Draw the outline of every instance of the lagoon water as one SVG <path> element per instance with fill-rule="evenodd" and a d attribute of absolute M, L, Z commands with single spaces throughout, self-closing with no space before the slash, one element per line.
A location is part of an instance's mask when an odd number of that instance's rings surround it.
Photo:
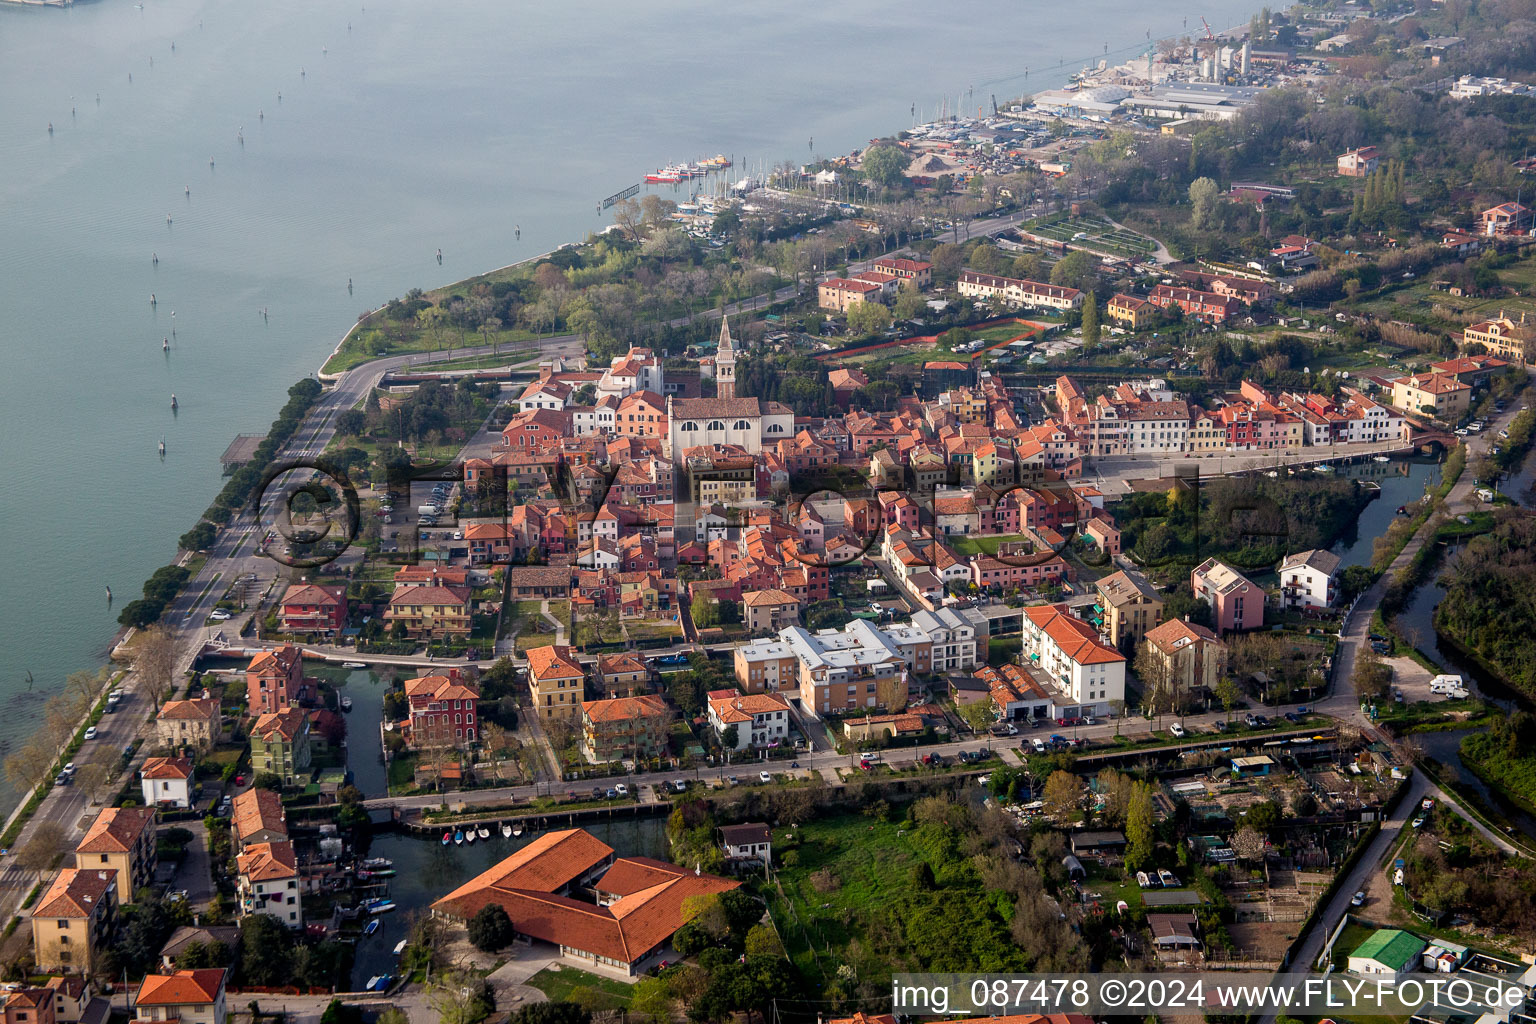
<path fill-rule="evenodd" d="M 1065 74 L 1105 52 L 1118 58 L 1207 18 L 1218 29 L 1247 19 L 1243 0 L 1201 0 L 1176 10 L 1118 0 L 1071 4 L 961 0 L 938 9 L 862 1 L 724 7 L 699 0 L 539 5 L 482 0 L 447 5 L 388 0 L 238 4 L 208 0 L 97 0 L 58 10 L 0 6 L 0 508 L 6 576 L 0 604 L 0 748 L 26 734 L 42 702 L 24 694 L 29 671 L 44 694 L 71 671 L 96 666 L 116 628 L 103 588 L 112 586 L 120 609 L 219 488 L 219 454 L 236 433 L 264 431 L 293 381 L 314 371 L 357 314 L 417 285 L 434 286 L 539 253 L 603 226 L 595 204 L 659 165 L 723 152 L 756 165 L 845 152 L 921 118 L 1059 84 Z"/>

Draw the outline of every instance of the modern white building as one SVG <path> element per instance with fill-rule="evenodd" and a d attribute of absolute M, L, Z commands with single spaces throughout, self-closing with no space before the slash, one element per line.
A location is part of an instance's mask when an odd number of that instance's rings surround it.
<path fill-rule="evenodd" d="M 1279 569 L 1283 606 L 1288 609 L 1332 607 L 1338 595 L 1337 575 L 1340 567 L 1340 557 L 1319 548 L 1286 555 Z"/>
<path fill-rule="evenodd" d="M 979 645 L 976 627 L 952 608 L 941 607 L 933 611 L 920 610 L 911 617 L 911 624 L 927 636 L 930 643 L 930 671 L 937 673 L 954 670 L 969 671 L 986 662 L 984 650 L 985 635 Z"/>
<path fill-rule="evenodd" d="M 1126 658 L 1113 648 L 1103 643 L 1092 626 L 1070 614 L 1066 605 L 1037 605 L 1024 608 L 1023 620 L 1023 653 L 1030 666 L 1041 671 L 1060 695 L 1054 706 L 1059 717 L 1108 716 L 1113 701 L 1124 701 Z"/>

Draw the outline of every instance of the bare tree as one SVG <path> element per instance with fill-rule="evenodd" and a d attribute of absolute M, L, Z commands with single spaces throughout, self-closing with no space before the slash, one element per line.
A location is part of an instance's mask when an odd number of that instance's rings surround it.
<path fill-rule="evenodd" d="M 4 767 L 7 779 L 18 789 L 29 791 L 35 789 L 46 781 L 56 759 L 55 752 L 47 748 L 39 736 L 34 738 L 5 760 Z"/>
<path fill-rule="evenodd" d="M 1266 848 L 1266 840 L 1264 835 L 1256 829 L 1250 826 L 1244 826 L 1236 831 L 1230 838 L 1230 845 L 1234 853 L 1245 862 L 1251 863 L 1262 858 Z"/>
<path fill-rule="evenodd" d="M 162 626 L 156 625 L 148 628 L 137 645 L 134 665 L 147 684 L 154 707 L 158 710 L 161 701 L 169 695 L 174 680 L 176 650 L 174 636 Z"/>
<path fill-rule="evenodd" d="M 17 863 L 25 870 L 40 873 L 50 868 L 57 857 L 67 850 L 67 834 L 62 824 L 49 820 L 41 820 L 34 825 L 30 835 L 17 852 L 16 857 Z"/>

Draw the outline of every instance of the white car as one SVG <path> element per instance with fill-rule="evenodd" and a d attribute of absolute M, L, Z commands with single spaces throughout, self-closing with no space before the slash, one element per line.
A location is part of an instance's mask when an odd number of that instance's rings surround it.
<path fill-rule="evenodd" d="M 208 615 L 209 619 L 217 621 L 224 621 L 228 620 L 232 617 L 229 612 L 222 610 L 215 610 Z"/>
<path fill-rule="evenodd" d="M 759 773 L 760 782 L 765 784 L 773 782 L 772 777 L 768 771 L 764 770 Z"/>
<path fill-rule="evenodd" d="M 92 740 L 96 738 L 97 734 L 97 727 L 93 725 L 87 728 L 83 736 L 84 740 Z"/>
<path fill-rule="evenodd" d="M 1186 731 L 1181 723 L 1174 723 L 1169 728 L 1170 734 L 1177 738 L 1182 738 L 1186 735 Z"/>
<path fill-rule="evenodd" d="M 628 795 L 628 789 L 626 784 L 622 783 L 617 783 L 614 788 L 615 791 L 618 796 L 623 797 Z"/>

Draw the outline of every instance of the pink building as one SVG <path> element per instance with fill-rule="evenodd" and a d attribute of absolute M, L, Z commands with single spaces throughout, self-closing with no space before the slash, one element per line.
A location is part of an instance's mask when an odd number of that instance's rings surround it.
<path fill-rule="evenodd" d="M 1213 558 L 1205 561 L 1192 572 L 1191 581 L 1194 597 L 1205 599 L 1211 607 L 1218 635 L 1232 631 L 1242 631 L 1260 628 L 1264 623 L 1265 591 L 1230 567 Z"/>

